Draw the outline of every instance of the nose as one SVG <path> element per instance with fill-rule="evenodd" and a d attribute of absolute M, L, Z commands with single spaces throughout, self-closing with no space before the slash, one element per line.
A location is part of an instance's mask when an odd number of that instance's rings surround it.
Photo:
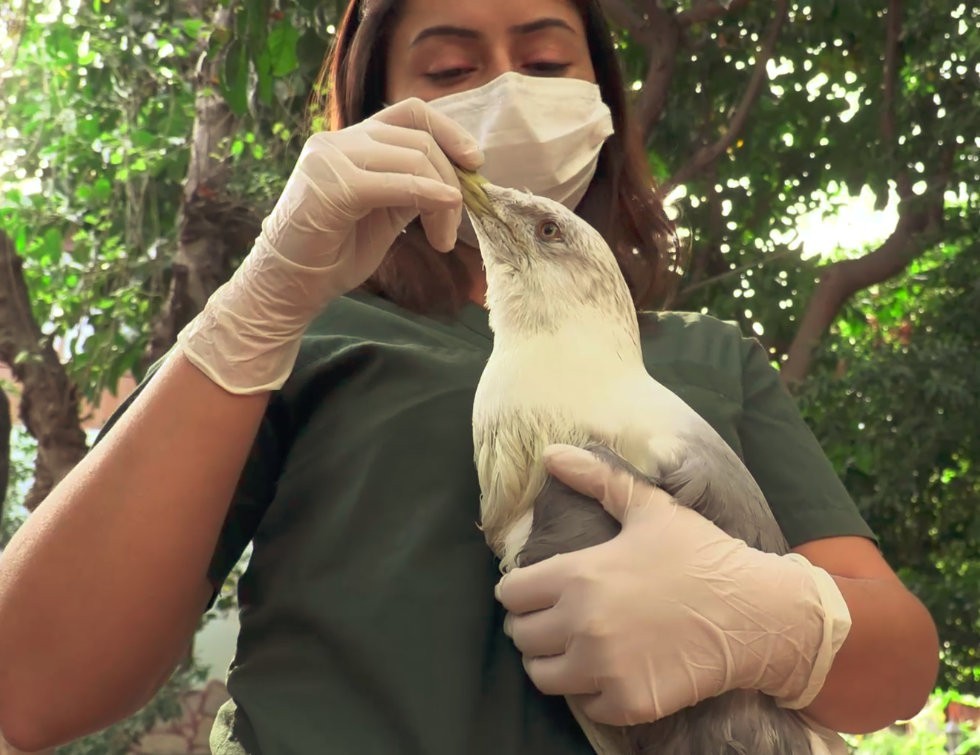
<path fill-rule="evenodd" d="M 518 71 L 518 66 L 506 44 L 500 43 L 493 43 L 489 50 L 486 58 L 485 79 L 483 83 L 487 83 L 497 78 L 506 72 Z"/>

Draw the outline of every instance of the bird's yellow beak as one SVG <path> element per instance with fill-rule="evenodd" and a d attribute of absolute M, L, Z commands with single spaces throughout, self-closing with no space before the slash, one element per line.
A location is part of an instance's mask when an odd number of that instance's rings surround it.
<path fill-rule="evenodd" d="M 486 179 L 476 172 L 466 170 L 456 167 L 455 171 L 459 179 L 464 204 L 469 211 L 478 217 L 488 216 L 497 217 L 483 185 L 487 183 Z"/>

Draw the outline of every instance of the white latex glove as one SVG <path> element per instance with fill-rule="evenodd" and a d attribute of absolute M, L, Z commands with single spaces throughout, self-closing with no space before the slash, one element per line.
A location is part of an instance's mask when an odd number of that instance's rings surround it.
<path fill-rule="evenodd" d="M 398 234 L 420 213 L 426 236 L 435 249 L 446 252 L 454 247 L 463 203 L 451 160 L 465 168 L 477 168 L 484 160 L 476 141 L 452 120 L 415 98 L 397 103 L 362 122 L 339 131 L 317 133 L 308 140 L 273 212 L 265 219 L 256 244 L 230 280 L 212 295 L 202 312 L 178 335 L 179 347 L 186 357 L 216 383 L 232 393 L 255 393 L 280 387 L 292 370 L 301 336 L 312 319 L 333 299 L 359 286 L 374 272 Z"/>
<path fill-rule="evenodd" d="M 574 489 L 597 500 L 623 525 L 620 534 L 606 543 L 511 571 L 499 582 L 496 595 L 509 612 L 504 627 L 522 653 L 529 677 L 543 693 L 578 696 L 586 715 L 601 723 L 628 725 L 654 721 L 707 698 L 738 688 L 759 689 L 786 707 L 803 708 L 815 698 L 850 627 L 849 611 L 832 577 L 800 556 L 767 554 L 734 539 L 698 513 L 680 506 L 665 492 L 601 461 L 592 453 L 569 446 L 550 446 L 543 457 L 550 472 Z"/>

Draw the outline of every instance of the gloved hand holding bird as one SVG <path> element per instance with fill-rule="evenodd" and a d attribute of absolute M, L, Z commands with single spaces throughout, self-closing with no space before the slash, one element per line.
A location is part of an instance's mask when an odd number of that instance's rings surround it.
<path fill-rule="evenodd" d="M 481 527 L 506 574 L 497 594 L 509 611 L 506 629 L 523 654 L 530 677 L 543 692 L 564 695 L 597 753 L 793 755 L 828 751 L 799 713 L 817 694 L 851 623 L 847 607 L 831 576 L 791 553 L 760 490 L 740 459 L 704 419 L 648 374 L 643 362 L 637 316 L 625 281 L 607 244 L 592 227 L 558 202 L 489 184 L 475 174 L 459 171 L 466 208 L 477 235 L 487 276 L 487 303 L 494 344 L 476 393 L 472 417 L 475 457 L 481 490 Z M 623 586 L 595 598 L 598 584 Z M 589 547 L 587 559 L 560 555 Z M 637 578 L 648 601 L 635 601 Z"/>

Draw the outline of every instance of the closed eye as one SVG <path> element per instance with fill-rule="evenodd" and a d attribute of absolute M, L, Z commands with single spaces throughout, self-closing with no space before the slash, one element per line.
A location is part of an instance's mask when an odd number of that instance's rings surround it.
<path fill-rule="evenodd" d="M 527 64 L 523 67 L 532 75 L 545 76 L 551 76 L 560 75 L 564 73 L 571 67 L 571 63 L 567 63 L 548 61 L 540 61 Z"/>
<path fill-rule="evenodd" d="M 446 83 L 462 77 L 473 72 L 476 68 L 466 67 L 458 67 L 426 73 L 424 74 L 426 78 L 435 83 Z"/>

